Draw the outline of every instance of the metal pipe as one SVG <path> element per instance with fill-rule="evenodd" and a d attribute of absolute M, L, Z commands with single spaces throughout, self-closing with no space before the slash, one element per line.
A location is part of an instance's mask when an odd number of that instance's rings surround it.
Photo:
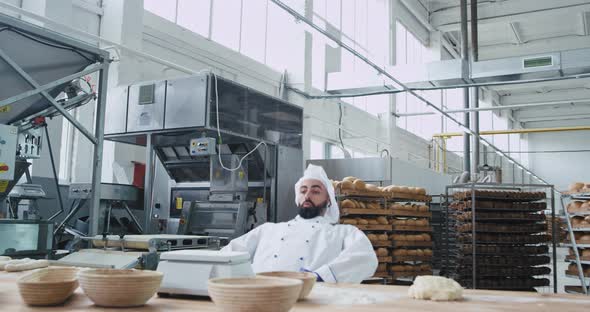
<path fill-rule="evenodd" d="M 574 103 L 583 104 L 590 104 L 587 100 L 566 100 L 562 101 L 555 101 L 543 102 L 527 104 L 522 104 L 504 105 L 488 107 L 483 107 L 464 109 L 449 110 L 445 110 L 445 112 L 450 114 L 457 113 L 480 111 L 511 110 L 514 109 L 546 106 L 567 105 L 576 104 Z M 433 112 L 421 112 L 419 113 L 409 113 L 395 114 L 396 117 L 408 117 L 414 116 L 433 115 L 437 114 Z"/>
<path fill-rule="evenodd" d="M 481 131 L 479 135 L 489 135 L 512 134 L 539 133 L 555 132 L 578 131 L 585 131 L 590 130 L 590 126 L 574 126 L 570 127 L 566 127 L 544 128 L 516 129 L 504 130 L 495 130 Z M 444 138 L 460 136 L 464 134 L 461 132 L 449 132 L 447 133 L 434 134 L 433 137 L 446 137 Z"/>
<path fill-rule="evenodd" d="M 96 142 L 93 150 L 91 200 L 91 204 L 89 208 L 90 214 L 94 219 L 89 220 L 90 224 L 90 232 L 92 236 L 98 234 L 98 222 L 100 211 L 101 180 L 102 174 L 103 147 L 104 139 L 104 130 L 106 106 L 108 82 L 108 65 L 99 71 L 99 88 L 96 102 L 95 123 L 95 128 Z"/>
<path fill-rule="evenodd" d="M 468 79 L 470 73 L 465 71 L 468 69 L 469 60 L 468 51 L 468 43 L 467 0 L 460 0 L 461 35 L 461 54 L 463 79 Z M 470 143 L 471 137 L 466 131 L 463 136 L 463 168 L 464 172 L 471 173 L 471 148 Z M 469 110 L 470 106 L 469 88 L 463 88 L 463 94 L 464 108 Z M 465 128 L 470 128 L 470 117 L 468 111 L 463 114 L 463 124 Z"/>
<path fill-rule="evenodd" d="M 470 134 L 474 135 L 473 131 L 468 128 L 451 115 L 444 112 L 443 110 L 414 91 L 409 89 L 407 86 L 376 64 L 371 61 L 367 58 L 359 53 L 351 47 L 344 43 L 336 37 L 315 24 L 285 4 L 278 0 L 271 0 L 271 1 L 294 17 L 305 23 L 329 39 L 336 43 L 344 49 L 351 53 L 380 73 L 393 81 L 415 97 L 445 116 L 450 120 L 454 122 Z M 479 140 L 484 144 L 491 147 L 511 162 L 519 163 L 518 162 L 485 139 L 479 136 Z M 528 172 L 542 182 L 548 184 L 550 184 L 533 174 L 530 170 L 526 169 Z"/>
<path fill-rule="evenodd" d="M 474 86 L 482 87 L 493 86 L 516 85 L 544 82 L 557 81 L 575 79 L 590 78 L 590 73 L 581 74 L 548 78 L 544 78 L 521 80 L 504 81 L 484 82 L 452 85 L 425 87 L 416 87 L 404 89 L 392 89 L 377 91 L 359 93 L 343 94 L 315 95 L 311 95 L 296 88 L 287 86 L 286 88 L 308 99 L 319 99 L 342 98 L 359 97 L 376 95 L 393 94 L 401 93 L 411 91 L 425 91 L 440 90 L 455 89 L 467 87 L 476 87 Z"/>
<path fill-rule="evenodd" d="M 53 154 L 49 132 L 47 126 L 47 124 L 45 124 L 44 128 L 47 141 L 48 150 L 50 158 L 51 166 L 55 185 L 57 194 L 58 201 L 60 209 L 60 210 L 53 215 L 48 218 L 49 221 L 51 221 L 57 217 L 59 215 L 64 212 L 64 208 L 61 193 L 59 186 L 59 182 L 54 159 Z"/>
<path fill-rule="evenodd" d="M 471 144 L 473 149 L 471 159 L 472 166 L 471 171 L 473 173 L 479 173 L 480 155 L 480 145 L 477 139 L 479 135 L 479 112 L 476 110 L 471 112 L 472 131 L 473 130 L 477 136 L 474 136 Z M 471 0 L 471 60 L 470 65 L 478 61 L 478 17 L 477 0 Z M 478 109 L 479 105 L 479 87 L 472 87 L 470 108 Z"/>

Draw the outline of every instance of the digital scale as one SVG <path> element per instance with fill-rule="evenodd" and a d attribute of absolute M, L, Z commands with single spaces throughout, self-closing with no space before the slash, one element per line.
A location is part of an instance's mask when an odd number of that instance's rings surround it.
<path fill-rule="evenodd" d="M 207 288 L 209 279 L 220 277 L 249 277 L 255 275 L 252 269 L 250 261 L 250 255 L 246 252 L 227 252 L 211 250 L 179 250 L 177 251 L 165 252 L 160 255 L 160 261 L 156 270 L 165 274 L 158 294 L 159 296 L 178 295 L 209 296 Z"/>

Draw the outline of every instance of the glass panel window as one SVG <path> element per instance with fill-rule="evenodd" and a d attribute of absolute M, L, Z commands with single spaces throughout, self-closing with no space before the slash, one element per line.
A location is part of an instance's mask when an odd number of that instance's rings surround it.
<path fill-rule="evenodd" d="M 144 0 L 144 9 L 149 11 L 170 21 L 176 22 L 176 9 L 177 1 L 147 0 Z"/>
<path fill-rule="evenodd" d="M 192 0 L 178 0 L 177 24 L 190 30 L 204 37 L 209 37 L 209 31 L 211 7 L 211 0 L 200 0 L 196 1 Z M 169 1 L 157 1 L 160 3 Z"/>

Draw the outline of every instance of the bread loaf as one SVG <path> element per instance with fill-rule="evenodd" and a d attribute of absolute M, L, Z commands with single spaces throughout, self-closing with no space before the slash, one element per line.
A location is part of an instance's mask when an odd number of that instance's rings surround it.
<path fill-rule="evenodd" d="M 357 224 L 357 220 L 355 219 L 343 219 L 342 222 L 342 224 L 346 224 L 355 225 Z"/>
<path fill-rule="evenodd" d="M 366 204 L 364 202 L 360 201 L 358 201 L 359 206 L 358 208 L 362 209 L 366 209 Z"/>
<path fill-rule="evenodd" d="M 376 251 L 377 256 L 384 257 L 388 256 L 389 255 L 389 251 L 385 248 L 378 248 Z"/>
<path fill-rule="evenodd" d="M 359 190 L 364 190 L 366 189 L 366 185 L 365 182 L 359 179 L 355 180 L 354 179 L 353 185 L 355 189 L 361 191 Z"/>
<path fill-rule="evenodd" d="M 409 194 L 410 193 L 410 189 L 406 186 L 402 186 L 402 188 L 401 186 L 399 192 L 406 194 Z"/>
<path fill-rule="evenodd" d="M 343 190 L 347 190 L 354 189 L 354 186 L 352 182 L 350 181 L 342 181 L 340 185 L 340 188 Z"/>
<path fill-rule="evenodd" d="M 420 249 L 416 250 L 416 256 L 418 256 L 423 257 L 424 255 L 424 251 Z"/>
<path fill-rule="evenodd" d="M 387 263 L 379 263 L 377 268 L 376 272 L 386 272 L 387 270 Z"/>
<path fill-rule="evenodd" d="M 585 184 L 581 182 L 576 182 L 572 184 L 571 183 L 569 190 L 572 192 L 578 192 L 585 187 Z"/>
<path fill-rule="evenodd" d="M 417 250 L 408 250 L 407 252 L 408 256 L 417 256 Z"/>
<path fill-rule="evenodd" d="M 418 207 L 418 211 L 421 212 L 427 212 L 429 211 L 429 207 L 425 205 L 422 205 Z"/>
<path fill-rule="evenodd" d="M 351 182 L 351 184 L 354 180 L 358 180 L 357 179 L 356 177 L 349 176 L 345 177 L 342 181 Z"/>
<path fill-rule="evenodd" d="M 418 188 L 418 192 L 417 190 L 418 195 L 426 195 L 427 193 L 425 189 L 423 188 Z"/>
<path fill-rule="evenodd" d="M 379 225 L 379 222 L 375 219 L 369 219 L 368 221 L 369 223 L 367 224 L 372 225 Z"/>
<path fill-rule="evenodd" d="M 384 240 L 384 241 L 388 240 L 388 235 L 386 234 L 382 234 L 378 235 L 378 240 Z"/>
<path fill-rule="evenodd" d="M 373 184 L 366 184 L 365 186 L 366 190 L 371 191 L 379 191 L 378 186 L 377 186 Z"/>
<path fill-rule="evenodd" d="M 424 251 L 423 249 L 424 256 L 432 256 L 433 254 L 432 250 L 430 249 L 425 249 Z"/>
<path fill-rule="evenodd" d="M 359 218 L 355 219 L 357 220 L 357 224 L 360 225 L 368 225 L 369 223 L 367 219 Z"/>
<path fill-rule="evenodd" d="M 389 223 L 389 222 L 386 217 L 382 216 L 380 216 L 377 218 L 377 222 L 380 224 L 384 225 L 388 225 Z"/>
<path fill-rule="evenodd" d="M 368 239 L 372 242 L 378 240 L 377 235 L 375 234 L 368 234 L 366 235 Z"/>
<path fill-rule="evenodd" d="M 352 200 L 346 199 L 341 202 L 341 208 L 355 208 L 355 204 Z"/>
<path fill-rule="evenodd" d="M 402 188 L 399 186 L 393 186 L 391 190 L 394 193 L 400 193 L 402 192 Z"/>
<path fill-rule="evenodd" d="M 581 254 L 579 254 L 583 257 L 590 257 L 590 249 L 583 249 L 582 251 L 581 249 Z"/>

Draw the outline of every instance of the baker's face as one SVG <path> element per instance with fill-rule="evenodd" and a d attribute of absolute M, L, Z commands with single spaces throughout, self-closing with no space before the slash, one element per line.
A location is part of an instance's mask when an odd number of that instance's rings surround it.
<path fill-rule="evenodd" d="M 329 196 L 328 192 L 326 188 L 320 180 L 314 179 L 305 179 L 301 184 L 298 191 L 297 200 L 299 204 L 300 208 L 306 209 L 309 208 L 326 208 L 329 202 Z"/>

